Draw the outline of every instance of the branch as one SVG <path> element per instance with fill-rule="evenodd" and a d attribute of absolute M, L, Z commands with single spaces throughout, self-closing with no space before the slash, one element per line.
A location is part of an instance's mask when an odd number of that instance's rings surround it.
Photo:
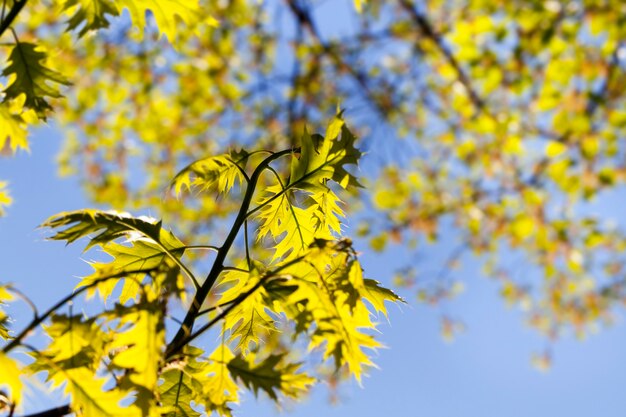
<path fill-rule="evenodd" d="M 347 63 L 337 51 L 332 48 L 332 46 L 323 40 L 309 12 L 305 9 L 298 5 L 296 0 L 286 0 L 287 4 L 294 15 L 299 25 L 305 28 L 322 49 L 324 53 L 328 55 L 335 63 L 338 69 L 345 71 L 356 81 L 363 90 L 367 98 L 376 108 L 381 115 L 386 119 L 391 109 L 392 105 L 383 103 L 375 96 L 367 82 L 367 77 L 361 72 L 357 70 L 352 66 Z"/>
<path fill-rule="evenodd" d="M 13 5 L 11 9 L 7 15 L 5 19 L 0 22 L 0 38 L 4 33 L 11 25 L 27 2 L 27 0 L 16 0 Z"/>
<path fill-rule="evenodd" d="M 436 32 L 429 20 L 423 14 L 419 14 L 410 0 L 398 0 L 403 9 L 408 12 L 414 23 L 419 26 L 423 34 L 432 41 L 443 55 L 447 61 L 454 69 L 457 74 L 458 81 L 463 85 L 475 107 L 480 111 L 485 110 L 485 103 L 474 88 L 470 79 L 452 53 L 445 45 L 443 40 L 440 34 Z"/>
<path fill-rule="evenodd" d="M 237 297 L 230 305 L 214 318 L 194 332 L 187 335 L 175 344 L 172 342 L 168 347 L 164 358 L 169 359 L 181 350 L 186 345 L 201 335 L 222 319 L 266 283 L 270 279 L 278 276 L 281 271 L 303 260 L 305 256 L 300 256 L 278 267 L 274 270 L 265 274 L 260 278 L 258 283 L 254 285 L 251 289 Z"/>
<path fill-rule="evenodd" d="M 36 413 L 23 416 L 24 417 L 60 417 L 68 415 L 72 413 L 70 405 L 66 405 Z"/>
<path fill-rule="evenodd" d="M 225 241 L 218 251 L 216 258 L 210 271 L 206 279 L 196 293 L 189 309 L 178 331 L 166 349 L 166 357 L 176 353 L 185 343 L 190 334 L 201 307 L 224 267 L 223 264 L 230 249 L 247 217 L 249 207 L 251 203 L 256 186 L 263 171 L 268 167 L 270 163 L 281 157 L 292 153 L 296 149 L 288 149 L 270 155 L 257 166 L 253 173 L 247 186 L 245 194 L 237 216 Z"/>

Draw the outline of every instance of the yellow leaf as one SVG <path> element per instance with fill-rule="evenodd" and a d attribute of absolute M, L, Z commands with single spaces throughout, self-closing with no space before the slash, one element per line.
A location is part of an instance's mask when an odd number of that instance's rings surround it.
<path fill-rule="evenodd" d="M 553 158 L 558 156 L 562 154 L 567 151 L 567 146 L 560 142 L 554 141 L 549 141 L 545 149 L 546 156 Z"/>
<path fill-rule="evenodd" d="M 19 149 L 28 150 L 27 132 L 24 121 L 20 116 L 13 113 L 6 104 L 0 102 L 0 150 L 7 149 L 10 153 L 14 153 Z M 2 200 L 0 198 L 0 205 L 2 204 Z M 0 188 L 3 186 L 0 182 Z"/>
<path fill-rule="evenodd" d="M 6 188 L 6 182 L 0 181 L 0 215 L 1 217 L 4 213 L 4 208 L 12 203 L 12 199 L 9 194 Z"/>
<path fill-rule="evenodd" d="M 0 351 L 0 368 L 1 372 L 0 379 L 0 386 L 5 386 L 9 388 L 11 395 L 11 401 L 17 405 L 21 400 L 23 385 L 20 379 L 20 370 L 16 362 L 5 354 Z"/>
<path fill-rule="evenodd" d="M 133 24 L 139 28 L 142 33 L 146 25 L 146 12 L 150 11 L 153 15 L 160 32 L 166 35 L 170 43 L 175 44 L 177 37 L 179 20 L 189 26 L 193 25 L 196 21 L 200 11 L 199 5 L 197 0 L 116 0 L 120 10 L 126 8 L 129 10 Z M 214 25 L 216 21 L 213 19 L 207 23 Z"/>
<path fill-rule="evenodd" d="M 531 216 L 521 214 L 517 216 L 513 221 L 510 226 L 512 234 L 519 240 L 524 240 L 529 237 L 533 235 L 535 231 L 535 222 Z"/>
<path fill-rule="evenodd" d="M 131 328 L 116 334 L 112 347 L 121 350 L 112 360 L 112 364 L 126 369 L 131 382 L 152 392 L 156 389 L 157 380 L 162 358 L 162 354 L 165 343 L 165 330 L 163 326 L 162 307 L 157 303 L 143 303 L 130 307 L 123 311 L 122 321 L 124 326 L 131 324 Z"/>

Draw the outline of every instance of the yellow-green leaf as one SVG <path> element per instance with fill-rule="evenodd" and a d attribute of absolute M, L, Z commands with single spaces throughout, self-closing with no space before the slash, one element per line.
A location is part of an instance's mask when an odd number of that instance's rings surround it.
<path fill-rule="evenodd" d="M 179 23 L 190 25 L 194 24 L 200 11 L 199 5 L 197 0 L 115 0 L 120 10 L 126 8 L 129 12 L 134 25 L 142 32 L 146 26 L 146 14 L 149 10 L 154 17 L 160 33 L 165 34 L 170 42 L 174 43 L 177 38 Z"/>
<path fill-rule="evenodd" d="M 23 106 L 35 110 L 40 118 L 45 119 L 47 110 L 53 110 L 46 98 L 58 98 L 62 97 L 57 84 L 70 85 L 69 81 L 61 74 L 45 66 L 44 63 L 48 57 L 46 52 L 39 46 L 33 43 L 19 42 L 13 46 L 9 55 L 9 65 L 3 70 L 2 75 L 8 77 L 12 80 L 5 90 L 5 101 L 9 99 L 16 99 L 24 93 L 26 99 Z"/>
<path fill-rule="evenodd" d="M 113 0 L 68 0 L 63 4 L 63 9 L 74 13 L 68 21 L 68 30 L 72 30 L 80 28 L 79 33 L 79 38 L 91 31 L 109 27 L 109 22 L 106 15 L 117 16 L 119 12 Z"/>
<path fill-rule="evenodd" d="M 228 369 L 235 379 L 239 380 L 249 389 L 257 395 L 261 391 L 265 392 L 271 399 L 278 401 L 280 395 L 296 399 L 301 398 L 316 380 L 305 373 L 298 372 L 301 366 L 299 363 L 288 363 L 284 354 L 272 355 L 259 361 L 255 354 L 251 354 L 246 357 L 238 356 L 228 362 Z"/>

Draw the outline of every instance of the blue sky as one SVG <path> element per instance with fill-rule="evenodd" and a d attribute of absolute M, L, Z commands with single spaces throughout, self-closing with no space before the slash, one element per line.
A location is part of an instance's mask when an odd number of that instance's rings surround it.
<path fill-rule="evenodd" d="M 505 307 L 493 282 L 480 278 L 471 261 L 465 268 L 455 273 L 466 280 L 467 291 L 450 305 L 449 310 L 469 327 L 451 344 L 444 342 L 439 333 L 441 311 L 416 304 L 410 292 L 410 305 L 390 310 L 390 323 L 381 323 L 381 339 L 389 348 L 378 352 L 376 362 L 381 369 L 371 371 L 362 388 L 353 383 L 340 386 L 340 404 L 330 405 L 328 389 L 318 387 L 307 401 L 287 407 L 284 415 L 296 417 L 347 416 L 373 417 L 390 414 L 430 417 L 483 416 L 543 416 L 566 415 L 570 417 L 596 415 L 607 417 L 623 415 L 626 404 L 623 388 L 626 384 L 626 336 L 622 322 L 583 341 L 569 340 L 558 342 L 553 349 L 554 365 L 548 373 L 542 373 L 530 366 L 530 354 L 545 347 L 545 340 L 523 325 L 522 313 Z M 41 306 L 49 306 L 75 285 L 77 276 L 88 272 L 89 268 L 81 259 L 81 245 L 65 247 L 62 243 L 44 241 L 45 232 L 35 228 L 45 218 L 57 212 L 91 206 L 82 195 L 75 179 L 59 179 L 56 175 L 55 157 L 62 137 L 52 129 L 38 131 L 32 138 L 32 153 L 0 160 L 0 178 L 9 180 L 15 201 L 4 218 L 0 218 L 0 282 L 12 281 Z M 389 282 L 391 271 L 388 266 L 404 255 L 395 247 L 392 255 L 379 256 L 365 251 L 362 258 L 368 276 Z M 266 400 L 247 395 L 236 413 L 241 417 L 263 417 L 277 415 L 276 408 Z M 35 410 L 55 405 L 40 397 L 31 396 L 28 409 Z M 27 310 L 14 308 L 17 328 L 29 319 Z"/>

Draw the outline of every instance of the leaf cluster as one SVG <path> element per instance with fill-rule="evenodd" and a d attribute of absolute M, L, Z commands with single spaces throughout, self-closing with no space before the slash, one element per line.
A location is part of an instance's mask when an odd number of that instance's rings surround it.
<path fill-rule="evenodd" d="M 8 403 L 13 407 L 21 404 L 22 379 L 43 373 L 53 388 L 61 387 L 70 400 L 69 410 L 80 416 L 199 416 L 203 413 L 232 416 L 232 406 L 238 403 L 242 390 L 264 395 L 278 403 L 302 398 L 323 375 L 317 371 L 330 364 L 337 375 L 345 372 L 359 380 L 373 364 L 370 354 L 381 345 L 375 338 L 377 312 L 387 314 L 385 302 L 402 302 L 398 296 L 375 281 L 366 279 L 351 241 L 342 236 L 340 202 L 333 189 L 351 188 L 359 184 L 350 165 L 356 166 L 361 153 L 355 148 L 353 135 L 338 114 L 324 136 L 303 134 L 301 147 L 278 152 L 240 153 L 250 166 L 228 157 L 206 158 L 190 165 L 175 177 L 172 188 L 197 187 L 203 192 L 226 194 L 236 199 L 236 183 L 240 185 L 240 208 L 226 240 L 220 245 L 186 245 L 155 219 L 93 209 L 59 213 L 41 225 L 54 231 L 50 239 L 69 243 L 86 240 L 86 251 L 98 246 L 111 260 L 91 263 L 94 273 L 83 278 L 73 292 L 16 334 L 7 325 L 6 314 L 0 309 L 0 335 L 5 341 L 0 357 L 3 373 L 0 385 L 8 389 Z M 98 291 L 103 310 L 90 314 L 63 314 L 60 309 L 83 294 L 93 296 Z M 217 254 L 204 281 L 195 275 L 187 253 L 196 249 L 211 249 Z M 44 347 L 34 347 L 27 342 L 34 330 L 44 333 L 50 340 Z M 298 346 L 308 352 L 319 352 L 317 360 L 304 360 L 291 347 Z M 26 366 L 17 362 L 12 354 L 23 350 L 33 359 Z M 13 300 L 12 287 L 0 287 L 0 303 Z M 235 237 L 244 233 L 244 251 L 234 251 Z M 248 240 L 248 227 L 256 225 L 256 244 Z M 261 189 L 258 182 L 263 175 L 274 183 Z M 184 320 L 170 320 L 177 311 L 185 312 Z M 219 342 L 207 335 L 219 331 Z"/>

